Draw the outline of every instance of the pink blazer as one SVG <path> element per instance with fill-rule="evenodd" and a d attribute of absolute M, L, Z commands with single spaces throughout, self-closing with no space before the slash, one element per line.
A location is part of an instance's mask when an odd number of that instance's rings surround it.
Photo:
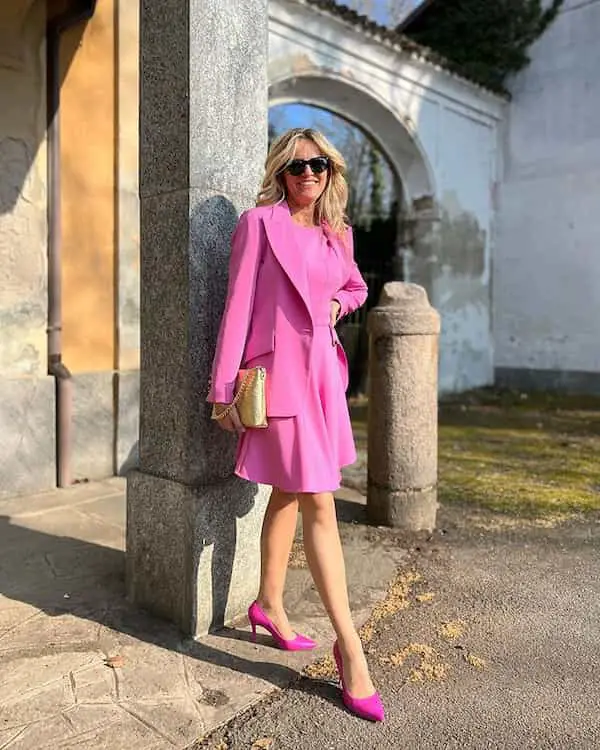
<path fill-rule="evenodd" d="M 313 325 L 302 248 L 297 245 L 292 232 L 292 220 L 288 205 L 284 202 L 271 206 L 253 208 L 242 214 L 232 238 L 227 299 L 222 319 L 213 364 L 210 390 L 206 400 L 218 403 L 230 403 L 233 399 L 236 376 L 240 367 L 266 366 L 267 371 L 267 388 L 268 416 L 281 417 L 295 416 L 301 410 L 307 386 L 313 336 Z M 343 283 L 333 298 L 340 302 L 340 318 L 364 304 L 367 296 L 367 287 L 352 256 L 352 232 L 349 228 L 347 236 L 348 249 L 329 231 L 328 236 L 343 265 Z M 336 333 L 334 334 L 344 383 L 348 385 L 348 363 Z"/>

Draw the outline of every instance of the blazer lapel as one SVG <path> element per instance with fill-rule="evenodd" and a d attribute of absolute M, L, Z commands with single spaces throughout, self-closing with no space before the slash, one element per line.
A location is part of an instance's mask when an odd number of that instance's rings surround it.
<path fill-rule="evenodd" d="M 265 216 L 264 224 L 266 232 L 272 251 L 292 284 L 300 296 L 312 320 L 305 255 L 297 240 L 293 230 L 293 224 L 287 203 L 283 202 L 273 206 L 271 217 Z"/>

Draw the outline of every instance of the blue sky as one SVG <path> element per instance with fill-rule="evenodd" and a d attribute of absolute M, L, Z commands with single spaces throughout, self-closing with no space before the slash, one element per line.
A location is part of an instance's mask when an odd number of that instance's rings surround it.
<path fill-rule="evenodd" d="M 387 7 L 390 3 L 385 0 L 373 0 L 374 9 L 373 12 L 373 19 L 382 24 L 386 24 L 388 20 L 387 15 Z M 411 9 L 419 5 L 423 0 L 412 0 L 411 5 Z"/>

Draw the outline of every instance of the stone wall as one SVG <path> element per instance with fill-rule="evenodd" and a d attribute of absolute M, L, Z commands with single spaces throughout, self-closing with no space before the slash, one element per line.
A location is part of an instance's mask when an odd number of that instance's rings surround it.
<path fill-rule="evenodd" d="M 139 2 L 113 4 L 113 0 L 99 0 L 93 20 L 68 30 L 61 39 L 61 210 L 62 239 L 63 361 L 73 375 L 73 431 L 71 451 L 72 478 L 78 480 L 99 478 L 122 472 L 136 463 L 139 415 L 139 248 L 138 131 Z M 45 2 L 14 2 L 0 8 L 0 227 L 0 495 L 20 494 L 56 486 L 55 383 L 47 374 L 47 194 Z"/>
<path fill-rule="evenodd" d="M 42 2 L 29 8 L 30 3 L 9 3 L 0 10 L 0 178 L 0 496 L 53 486 L 55 474 L 54 445 L 54 381 L 47 376 L 46 326 L 47 322 L 46 128 L 44 43 L 45 11 Z"/>
<path fill-rule="evenodd" d="M 82 37 L 77 53 L 66 69 L 61 94 L 61 119 L 63 126 L 63 300 L 64 314 L 63 343 L 64 362 L 73 374 L 73 424 L 72 467 L 74 480 L 97 479 L 124 472 L 136 463 L 139 422 L 139 253 L 138 140 L 139 2 L 117 3 L 112 0 L 98 0 L 94 15 L 84 29 L 69 30 L 62 38 L 66 46 L 70 34 Z"/>
<path fill-rule="evenodd" d="M 496 347 L 496 370 L 499 383 L 527 387 L 538 386 L 600 392 L 600 350 L 598 332 L 600 316 L 600 214 L 597 203 L 600 192 L 600 48 L 597 37 L 600 26 L 600 4 L 566 0 L 557 19 L 531 50 L 532 63 L 513 82 L 509 124 L 505 145 L 505 175 L 500 194 L 500 222 L 494 274 L 494 328 Z"/>

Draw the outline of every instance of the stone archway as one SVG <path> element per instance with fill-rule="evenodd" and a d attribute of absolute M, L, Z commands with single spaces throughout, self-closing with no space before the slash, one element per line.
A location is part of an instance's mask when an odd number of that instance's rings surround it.
<path fill-rule="evenodd" d="M 366 370 L 364 365 L 367 349 L 366 317 L 369 307 L 377 303 L 382 284 L 392 279 L 408 280 L 407 256 L 415 256 L 415 238 L 434 240 L 432 210 L 435 205 L 435 192 L 434 179 L 428 160 L 416 134 L 410 133 L 406 122 L 385 102 L 355 79 L 327 70 L 312 70 L 302 75 L 283 74 L 271 80 L 269 90 L 269 102 L 271 106 L 300 103 L 328 111 L 340 117 L 366 134 L 386 157 L 393 173 L 399 213 L 395 217 L 396 235 L 389 248 L 385 265 L 381 268 L 374 257 L 375 268 L 364 257 L 366 276 L 370 289 L 369 302 L 358 318 L 347 321 L 340 331 L 351 365 L 351 392 L 361 392 L 366 386 Z"/>
<path fill-rule="evenodd" d="M 434 306 L 441 312 L 443 324 L 440 346 L 440 391 L 457 391 L 489 383 L 493 381 L 493 346 L 491 332 L 491 278 L 495 231 L 495 187 L 501 167 L 501 124 L 504 114 L 504 101 L 433 60 L 428 50 L 337 5 L 316 0 L 271 0 L 269 7 L 269 78 L 271 103 L 302 102 L 332 111 L 365 131 L 384 152 L 398 177 L 404 200 L 400 209 L 403 228 L 395 253 L 404 260 L 402 277 L 425 287 Z"/>
<path fill-rule="evenodd" d="M 337 114 L 369 135 L 387 157 L 397 178 L 401 181 L 405 204 L 404 209 L 411 213 L 424 203 L 433 206 L 435 193 L 434 177 L 424 150 L 419 142 L 417 134 L 410 132 L 406 122 L 386 103 L 356 80 L 325 70 L 310 70 L 312 72 L 300 75 L 287 73 L 270 77 L 269 98 L 271 106 L 295 102 L 315 106 Z"/>
<path fill-rule="evenodd" d="M 338 115 L 367 134 L 385 155 L 392 169 L 396 182 L 396 194 L 399 198 L 397 224 L 399 229 L 394 250 L 396 261 L 403 269 L 399 275 L 405 280 L 411 280 L 424 285 L 431 295 L 432 280 L 429 276 L 430 265 L 411 262 L 425 253 L 435 252 L 439 236 L 437 229 L 439 214 L 437 207 L 435 179 L 431 164 L 409 117 L 398 113 L 374 91 L 369 89 L 355 77 L 325 69 L 315 69 L 314 65 L 308 71 L 301 73 L 292 72 L 297 62 L 292 58 L 287 69 L 277 60 L 278 74 L 274 74 L 275 64 L 270 68 L 269 106 L 297 103 L 315 106 Z"/>

